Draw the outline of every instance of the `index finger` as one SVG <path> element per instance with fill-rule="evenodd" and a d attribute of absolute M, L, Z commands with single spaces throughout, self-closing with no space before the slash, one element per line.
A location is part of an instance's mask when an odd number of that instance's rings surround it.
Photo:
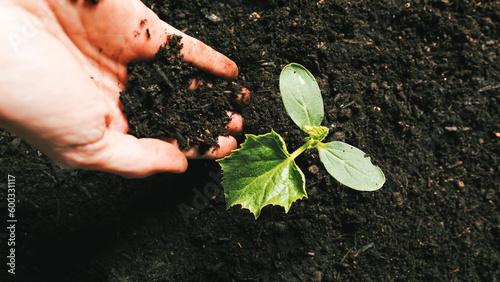
<path fill-rule="evenodd" d="M 185 34 L 166 23 L 162 21 L 167 35 L 177 35 L 182 37 L 181 42 L 184 46 L 180 51 L 184 61 L 190 63 L 204 71 L 205 71 L 219 77 L 229 80 L 234 80 L 238 75 L 238 68 L 235 63 L 224 55 L 218 52 L 209 46 L 197 39 Z"/>
<path fill-rule="evenodd" d="M 234 80 L 238 74 L 238 68 L 236 64 L 226 56 L 215 50 L 199 40 L 184 33 L 163 21 L 151 10 L 141 3 L 138 6 L 134 14 L 136 20 L 126 20 L 130 23 L 137 23 L 129 27 L 141 30 L 148 36 L 137 36 L 131 39 L 128 46 L 134 50 L 131 53 L 136 57 L 127 59 L 152 59 L 161 46 L 163 46 L 172 35 L 182 36 L 181 43 L 183 47 L 180 51 L 184 61 L 193 65 L 206 72 L 227 80 Z"/>

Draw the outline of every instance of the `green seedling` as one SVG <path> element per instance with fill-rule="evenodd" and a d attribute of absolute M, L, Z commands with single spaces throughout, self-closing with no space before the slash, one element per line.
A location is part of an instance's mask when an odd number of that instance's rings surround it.
<path fill-rule="evenodd" d="M 269 205 L 282 205 L 287 213 L 292 203 L 297 200 L 307 196 L 305 188 L 305 176 L 295 162 L 295 158 L 307 149 L 316 148 L 319 152 L 319 156 L 327 171 L 342 184 L 356 190 L 363 191 L 374 191 L 380 189 L 385 181 L 385 177 L 380 168 L 372 164 L 370 158 L 363 151 L 348 144 L 338 141 L 323 143 L 323 139 L 328 135 L 328 128 L 321 125 L 324 115 L 323 101 L 319 87 L 313 75 L 305 68 L 298 64 L 292 63 L 283 69 L 280 76 L 280 90 L 286 111 L 299 128 L 309 135 L 305 140 L 305 144 L 291 154 L 287 150 L 286 145 L 282 137 L 273 130 L 267 134 L 257 136 L 248 134 L 240 149 L 235 150 L 231 155 L 218 161 L 224 171 L 222 183 L 227 204 L 227 208 L 239 204 L 244 208 L 250 209 L 257 220 L 263 207 Z"/>

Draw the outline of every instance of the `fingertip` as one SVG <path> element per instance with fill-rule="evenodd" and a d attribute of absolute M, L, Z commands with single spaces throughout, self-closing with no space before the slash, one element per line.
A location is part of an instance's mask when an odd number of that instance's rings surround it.
<path fill-rule="evenodd" d="M 213 159 L 219 159 L 227 156 L 231 154 L 233 150 L 237 149 L 237 142 L 235 138 L 231 136 L 219 136 L 218 139 L 218 146 L 220 147 L 214 147 L 208 151 L 207 152 L 204 156 L 204 158 Z"/>
<path fill-rule="evenodd" d="M 163 22 L 164 28 L 168 36 L 175 35 L 181 36 L 182 38 L 180 42 L 183 46 L 180 52 L 183 57 L 183 61 L 192 64 L 198 68 L 208 73 L 226 80 L 232 81 L 236 79 L 238 75 L 238 67 L 235 62 L 230 59 L 226 56 L 199 40 L 182 32 Z"/>
<path fill-rule="evenodd" d="M 234 113 L 230 111 L 226 111 L 227 115 L 232 119 L 228 122 L 227 127 L 228 132 L 232 135 L 238 135 L 242 132 L 243 128 L 243 124 L 244 120 L 242 116 L 240 114 Z"/>
<path fill-rule="evenodd" d="M 148 138 L 138 139 L 143 145 L 146 149 L 146 156 L 149 156 L 150 163 L 149 167 L 151 172 L 149 174 L 160 172 L 182 173 L 186 171 L 188 166 L 188 162 L 184 154 L 180 151 L 176 145 L 170 143 L 155 139 Z"/>
<path fill-rule="evenodd" d="M 194 78 L 189 81 L 189 85 L 188 90 L 192 91 L 196 89 L 201 85 L 204 83 L 199 79 Z"/>
<path fill-rule="evenodd" d="M 198 155 L 198 148 L 196 147 L 183 151 L 184 155 L 188 158 L 193 159 L 201 159 L 199 158 L 208 159 L 219 159 L 229 155 L 237 148 L 237 142 L 235 138 L 231 136 L 218 136 L 218 146 L 214 146 L 207 150 L 207 152 L 203 155 Z"/>
<path fill-rule="evenodd" d="M 243 87 L 242 87 L 240 93 L 236 95 L 238 96 L 236 98 L 237 100 L 241 100 L 245 102 L 249 102 L 249 101 L 251 97 L 250 91 L 247 88 Z"/>
<path fill-rule="evenodd" d="M 227 75 L 226 80 L 230 80 L 230 81 L 234 80 L 238 77 L 239 71 L 237 64 L 233 61 L 223 55 L 222 55 L 225 59 L 226 61 L 227 59 L 226 64 L 223 69 L 224 69 L 224 73 Z"/>
<path fill-rule="evenodd" d="M 191 63 L 200 69 L 208 73 L 221 78 L 225 80 L 232 81 L 236 79 L 239 73 L 238 67 L 236 63 L 223 54 L 219 52 L 197 39 L 187 36 L 180 40 L 184 44 L 180 54 L 184 56 L 184 62 Z"/>

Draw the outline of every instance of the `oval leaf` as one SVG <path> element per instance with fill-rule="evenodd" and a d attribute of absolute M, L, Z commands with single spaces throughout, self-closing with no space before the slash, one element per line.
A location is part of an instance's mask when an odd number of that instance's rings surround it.
<path fill-rule="evenodd" d="M 371 159 L 362 151 L 357 148 L 345 143 L 337 141 L 325 143 L 321 143 L 318 147 L 320 159 L 324 164 L 328 172 L 337 180 L 344 185 L 356 190 L 365 191 L 374 191 L 380 189 L 385 182 L 385 177 L 381 169 L 371 163 Z"/>
<path fill-rule="evenodd" d="M 303 131 L 307 132 L 305 126 L 312 128 L 320 126 L 324 116 L 324 110 L 323 101 L 319 87 L 314 77 L 306 68 L 299 64 L 293 63 L 284 67 L 281 73 L 279 84 L 283 102 L 286 110 L 292 119 Z"/>
<path fill-rule="evenodd" d="M 248 134 L 246 140 L 240 149 L 236 150 L 229 156 L 223 159 L 217 161 L 221 166 L 223 170 L 223 179 L 222 183 L 227 204 L 227 208 L 239 204 L 244 208 L 249 209 L 254 215 L 257 220 L 263 207 L 269 205 L 280 205 L 284 207 L 286 213 L 294 201 L 307 196 L 305 189 L 305 178 L 302 172 L 297 166 L 287 151 L 283 138 L 273 131 L 264 135 L 257 136 Z"/>

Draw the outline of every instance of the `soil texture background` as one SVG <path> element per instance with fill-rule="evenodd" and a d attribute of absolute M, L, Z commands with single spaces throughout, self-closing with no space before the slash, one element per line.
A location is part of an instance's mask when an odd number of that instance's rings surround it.
<path fill-rule="evenodd" d="M 104 173 L 61 169 L 36 150 L 9 133 L 0 132 L 1 222 L 5 226 L 7 211 L 7 174 L 15 175 L 17 201 L 16 276 L 7 276 L 5 262 L 0 276 L 8 279 L 50 281 L 499 281 L 500 267 L 500 1 L 437 0 L 391 1 L 217 0 L 171 1 L 143 0 L 164 20 L 225 54 L 238 64 L 240 72 L 237 83 L 252 91 L 251 103 L 241 111 L 245 120 L 245 133 L 264 134 L 273 129 L 283 137 L 290 151 L 300 147 L 305 136 L 284 112 L 278 88 L 280 70 L 290 62 L 302 63 L 317 78 L 325 103 L 324 125 L 331 129 L 326 141 L 340 140 L 363 149 L 385 173 L 388 182 L 378 192 L 357 192 L 341 185 L 328 175 L 313 149 L 299 156 L 296 162 L 306 175 L 308 197 L 293 204 L 287 215 L 281 207 L 267 206 L 257 221 L 247 210 L 236 207 L 226 210 L 219 166 L 213 161 L 192 161 L 185 175 L 159 174 L 143 179 L 127 179 Z M 6 229 L 2 228 L 0 234 L 2 262 L 7 258 Z"/>

